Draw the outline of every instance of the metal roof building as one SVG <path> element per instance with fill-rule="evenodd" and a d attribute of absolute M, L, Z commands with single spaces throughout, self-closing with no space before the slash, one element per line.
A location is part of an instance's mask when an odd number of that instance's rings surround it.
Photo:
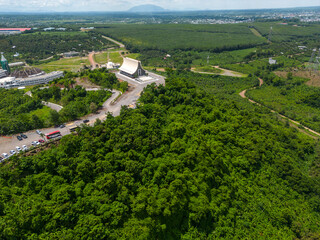
<path fill-rule="evenodd" d="M 121 74 L 125 75 L 132 78 L 137 78 L 137 77 L 146 75 L 146 73 L 144 69 L 143 69 L 140 61 L 134 59 L 128 58 L 124 58 L 124 61 L 122 65 L 119 69 Z"/>
<path fill-rule="evenodd" d="M 0 78 L 6 77 L 7 75 L 7 71 L 2 69 L 0 69 Z"/>

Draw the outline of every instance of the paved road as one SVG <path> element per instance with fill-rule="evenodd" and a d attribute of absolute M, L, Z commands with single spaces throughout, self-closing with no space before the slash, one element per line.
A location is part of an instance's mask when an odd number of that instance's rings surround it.
<path fill-rule="evenodd" d="M 87 124 L 93 125 L 96 119 L 105 120 L 107 112 L 111 112 L 114 116 L 118 116 L 120 113 L 121 107 L 125 105 L 128 106 L 135 104 L 144 88 L 149 84 L 153 83 L 160 84 L 165 84 L 165 80 L 164 77 L 151 73 L 148 74 L 155 79 L 153 81 L 149 81 L 146 83 L 140 83 L 118 73 L 115 75 L 120 79 L 128 82 L 131 86 L 129 90 L 125 93 L 121 95 L 118 99 L 117 98 L 121 93 L 120 91 L 114 90 L 112 95 L 103 105 L 102 109 L 96 114 L 91 114 L 82 118 L 78 120 L 67 123 L 65 128 L 53 128 L 40 129 L 44 134 L 59 130 L 63 136 L 64 135 L 70 134 L 70 128 L 81 125 L 84 119 L 88 119 L 89 123 Z M 11 149 L 15 150 L 15 147 L 18 146 L 26 145 L 30 147 L 32 141 L 37 141 L 42 138 L 33 130 L 25 133 L 28 138 L 20 141 L 15 137 L 18 135 L 0 137 L 0 154 L 4 153 L 8 153 Z M 91 89 L 86 90 L 98 90 L 95 88 Z M 114 102 L 116 98 L 118 100 Z"/>
<path fill-rule="evenodd" d="M 51 108 L 52 109 L 57 111 L 58 112 L 64 107 L 62 106 L 54 103 L 42 101 L 42 104 Z"/>
<path fill-rule="evenodd" d="M 54 103 L 42 101 L 42 104 L 51 108 L 52 109 L 57 111 L 58 112 L 64 107 L 62 106 Z M 29 91 L 25 93 L 27 95 L 31 97 L 32 97 L 32 95 L 31 91 Z M 50 87 L 43 87 L 39 89 L 49 88 Z"/>

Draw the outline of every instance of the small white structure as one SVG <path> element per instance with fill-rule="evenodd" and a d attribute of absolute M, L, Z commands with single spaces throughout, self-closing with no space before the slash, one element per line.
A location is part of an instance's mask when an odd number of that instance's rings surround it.
<path fill-rule="evenodd" d="M 49 28 L 45 28 L 42 30 L 47 31 L 51 31 L 56 29 L 53 27 L 47 27 Z"/>
<path fill-rule="evenodd" d="M 140 61 L 134 59 L 128 58 L 124 58 L 124 60 L 122 66 L 118 69 L 120 70 L 120 74 L 122 74 L 131 78 L 138 78 L 138 77 L 146 75 L 146 73 L 144 69 L 143 69 Z"/>
<path fill-rule="evenodd" d="M 297 47 L 301 50 L 303 50 L 307 49 L 307 46 L 299 46 Z"/>
<path fill-rule="evenodd" d="M 277 61 L 271 58 L 269 58 L 269 64 L 272 65 L 277 63 Z"/>

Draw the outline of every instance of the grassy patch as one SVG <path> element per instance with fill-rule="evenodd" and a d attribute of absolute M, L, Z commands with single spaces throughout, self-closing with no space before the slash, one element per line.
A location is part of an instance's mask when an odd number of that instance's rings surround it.
<path fill-rule="evenodd" d="M 110 52 L 109 57 L 111 62 L 115 63 L 119 63 L 122 64 L 123 62 L 123 58 L 121 57 L 119 52 Z"/>
<path fill-rule="evenodd" d="M 34 110 L 29 113 L 30 118 L 32 115 L 36 115 L 37 116 L 44 122 L 46 126 L 47 126 L 51 125 L 48 122 L 48 121 L 50 114 L 49 114 L 51 109 L 49 107 L 45 106 L 42 107 L 44 108 Z"/>
<path fill-rule="evenodd" d="M 99 53 L 94 55 L 94 58 L 95 62 L 99 63 L 100 64 L 104 64 L 108 62 L 108 53 L 106 52 L 102 52 L 104 53 Z"/>
<path fill-rule="evenodd" d="M 43 64 L 36 66 L 39 68 L 45 71 L 46 72 L 56 71 L 58 70 L 65 71 L 63 70 L 70 71 L 77 71 L 85 65 L 89 66 L 90 64 L 88 58 L 80 57 L 75 57 L 73 58 L 63 58 L 59 60 Z"/>
<path fill-rule="evenodd" d="M 196 66 L 195 71 L 199 72 L 214 73 L 222 73 L 223 71 L 219 69 L 215 68 L 211 66 L 204 66 L 202 67 L 197 67 Z"/>
<path fill-rule="evenodd" d="M 133 59 L 137 59 L 137 61 L 140 56 L 140 54 L 138 53 L 131 53 L 125 56 Z"/>

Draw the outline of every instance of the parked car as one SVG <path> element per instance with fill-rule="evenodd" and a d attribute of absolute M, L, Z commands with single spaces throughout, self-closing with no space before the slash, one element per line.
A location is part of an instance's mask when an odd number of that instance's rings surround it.
<path fill-rule="evenodd" d="M 16 146 L 16 148 L 17 152 L 19 152 L 23 150 L 18 146 Z"/>
<path fill-rule="evenodd" d="M 89 121 L 90 120 L 87 119 L 83 120 L 83 123 L 88 123 Z"/>
<path fill-rule="evenodd" d="M 4 153 L 1 155 L 5 158 L 8 158 L 10 156 L 6 153 Z"/>
<path fill-rule="evenodd" d="M 21 134 L 20 136 L 25 139 L 28 138 L 25 134 Z"/>
<path fill-rule="evenodd" d="M 39 130 L 36 130 L 36 133 L 40 135 L 43 133 Z"/>
<path fill-rule="evenodd" d="M 37 141 L 33 141 L 31 144 L 34 146 L 40 145 L 41 144 Z"/>
<path fill-rule="evenodd" d="M 43 143 L 46 142 L 42 139 L 39 139 L 38 141 L 39 143 Z"/>
<path fill-rule="evenodd" d="M 16 154 L 16 151 L 14 150 L 10 150 L 10 154 L 12 155 Z"/>
<path fill-rule="evenodd" d="M 24 139 L 19 135 L 18 134 L 17 138 L 20 142 L 21 141 Z"/>
<path fill-rule="evenodd" d="M 22 145 L 22 147 L 23 151 L 27 151 L 28 149 L 28 147 L 26 145 Z"/>
<path fill-rule="evenodd" d="M 64 128 L 65 126 L 66 125 L 62 124 L 61 123 L 60 128 Z"/>

